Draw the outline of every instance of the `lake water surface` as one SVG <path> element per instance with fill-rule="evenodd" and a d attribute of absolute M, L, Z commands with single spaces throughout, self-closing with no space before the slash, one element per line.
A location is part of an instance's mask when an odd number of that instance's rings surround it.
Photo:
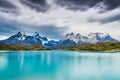
<path fill-rule="evenodd" d="M 0 51 L 0 80 L 120 80 L 120 53 L 108 53 L 92 52 L 74 51 L 66 51 L 58 50 L 55 50 L 51 51 Z"/>

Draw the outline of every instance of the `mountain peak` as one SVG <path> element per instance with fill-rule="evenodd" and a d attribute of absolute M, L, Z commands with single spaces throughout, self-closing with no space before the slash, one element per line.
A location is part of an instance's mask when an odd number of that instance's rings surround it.
<path fill-rule="evenodd" d="M 75 37 L 74 33 L 73 32 L 68 34 L 65 36 L 65 39 L 69 39 Z"/>
<path fill-rule="evenodd" d="M 25 32 L 22 32 L 20 31 L 15 35 L 20 36 L 25 35 Z"/>
<path fill-rule="evenodd" d="M 20 35 L 19 36 L 23 34 L 19 31 L 16 35 Z"/>
<path fill-rule="evenodd" d="M 24 32 L 20 32 L 20 30 L 18 33 L 8 38 L 10 40 L 15 40 L 13 39 L 20 40 L 21 40 L 21 41 L 25 39 L 26 38 L 26 34 Z"/>
<path fill-rule="evenodd" d="M 72 33 L 66 35 L 65 39 L 68 39 L 73 41 L 77 43 L 79 43 L 79 40 L 83 38 L 83 36 L 81 34 L 77 33 L 77 34 L 72 32 Z"/>
<path fill-rule="evenodd" d="M 36 32 L 32 35 L 35 37 L 36 37 L 40 36 L 38 32 Z"/>
<path fill-rule="evenodd" d="M 67 34 L 65 38 L 74 38 L 72 37 L 76 38 L 79 38 L 83 36 L 79 33 L 75 33 L 71 32 L 73 33 Z"/>
<path fill-rule="evenodd" d="M 74 35 L 74 33 L 72 32 L 68 35 Z"/>
<path fill-rule="evenodd" d="M 20 30 L 17 34 L 21 34 Z"/>
<path fill-rule="evenodd" d="M 76 33 L 76 38 L 80 38 L 82 35 L 78 33 L 77 35 Z"/>

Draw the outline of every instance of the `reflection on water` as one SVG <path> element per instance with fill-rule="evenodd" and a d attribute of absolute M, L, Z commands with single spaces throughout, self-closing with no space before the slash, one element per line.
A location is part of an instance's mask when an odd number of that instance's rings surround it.
<path fill-rule="evenodd" d="M 2 70 L 7 67 L 8 59 L 4 56 L 0 56 L 0 70 Z"/>
<path fill-rule="evenodd" d="M 118 53 L 112 54 L 114 53 L 95 53 L 75 51 L 1 51 L 0 54 L 0 80 L 120 80 L 120 54 Z"/>

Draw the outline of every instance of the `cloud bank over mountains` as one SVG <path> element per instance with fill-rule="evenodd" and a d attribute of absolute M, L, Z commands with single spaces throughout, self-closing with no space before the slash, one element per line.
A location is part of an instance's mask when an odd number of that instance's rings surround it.
<path fill-rule="evenodd" d="M 19 31 L 23 31 L 29 34 L 30 34 L 33 32 L 38 32 L 44 36 L 47 36 L 52 39 L 59 39 L 63 37 L 66 33 L 74 32 L 78 33 L 87 34 L 91 32 L 101 32 L 108 33 L 114 37 L 120 40 L 119 33 L 120 35 L 120 1 L 118 0 L 0 0 L 0 27 L 1 29 L 0 33 L 1 39 L 4 37 L 10 36 L 10 35 L 15 33 Z"/>

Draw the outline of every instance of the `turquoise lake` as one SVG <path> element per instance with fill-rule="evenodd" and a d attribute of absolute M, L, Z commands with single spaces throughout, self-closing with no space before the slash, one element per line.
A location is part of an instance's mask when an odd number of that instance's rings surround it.
<path fill-rule="evenodd" d="M 120 53 L 105 53 L 97 52 L 71 51 L 54 50 L 52 51 L 0 51 L 0 80 L 120 80 Z"/>

